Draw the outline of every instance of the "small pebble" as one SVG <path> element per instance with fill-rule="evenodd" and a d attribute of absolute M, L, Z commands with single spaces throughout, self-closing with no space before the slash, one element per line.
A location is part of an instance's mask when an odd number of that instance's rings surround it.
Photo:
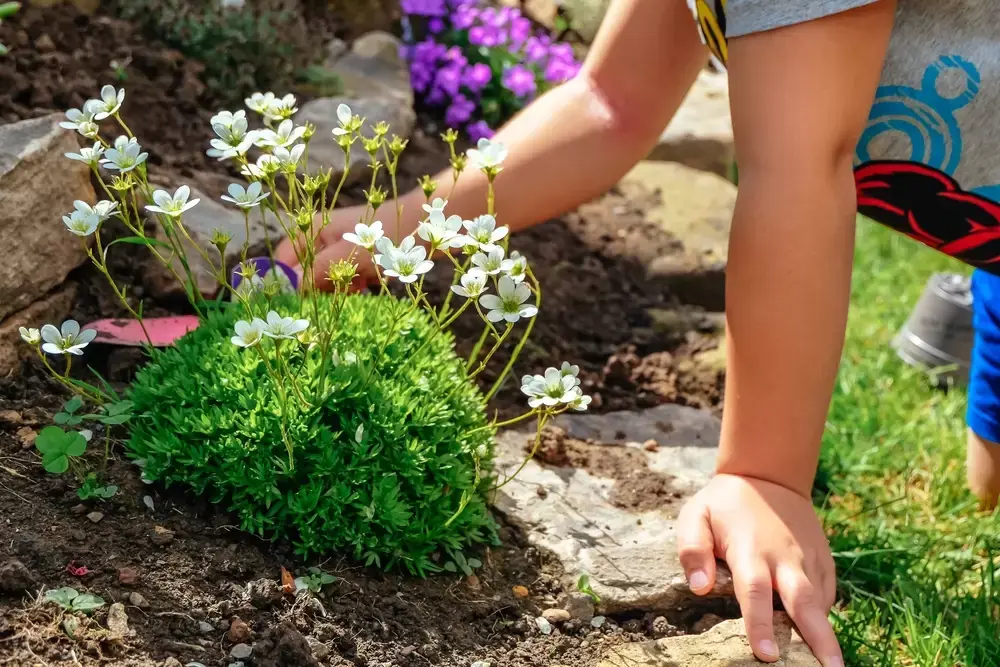
<path fill-rule="evenodd" d="M 724 619 L 715 614 L 707 613 L 692 626 L 692 631 L 697 634 L 707 632 L 723 621 Z"/>
<path fill-rule="evenodd" d="M 466 577 L 466 583 L 470 589 L 474 590 L 478 590 L 482 587 L 478 576 L 474 574 L 471 574 Z"/>
<path fill-rule="evenodd" d="M 470 667 L 492 667 L 492 665 L 489 661 L 479 660 L 471 663 Z"/>
<path fill-rule="evenodd" d="M 543 617 L 538 617 L 535 619 L 535 623 L 539 630 L 543 635 L 547 635 L 551 634 L 553 629 L 552 624 L 548 620 Z"/>
<path fill-rule="evenodd" d="M 133 568 L 121 568 L 118 573 L 119 583 L 129 586 L 135 585 L 139 578 L 139 572 Z"/>
<path fill-rule="evenodd" d="M 524 599 L 530 596 L 528 588 L 522 585 L 517 585 L 512 588 L 512 591 L 515 597 Z"/>
<path fill-rule="evenodd" d="M 238 644 L 246 642 L 251 636 L 251 630 L 245 621 L 237 617 L 232 620 L 230 627 L 227 633 L 227 637 L 230 642 Z"/>
<path fill-rule="evenodd" d="M 86 515 L 87 519 L 96 524 L 100 522 L 104 518 L 104 514 L 98 511 L 94 511 Z"/>
<path fill-rule="evenodd" d="M 149 603 L 140 593 L 136 592 L 129 593 L 129 601 L 132 605 L 140 608 L 141 609 L 145 609 L 149 607 Z"/>
<path fill-rule="evenodd" d="M 242 660 L 250 657 L 254 649 L 249 645 L 244 643 L 240 643 L 232 647 L 230 651 L 230 656 L 235 659 Z"/>
<path fill-rule="evenodd" d="M 536 487 L 536 493 L 539 498 L 543 499 L 547 498 L 549 493 L 547 489 L 540 485 Z"/>
<path fill-rule="evenodd" d="M 217 629 L 221 631 L 228 631 L 230 627 L 230 622 L 226 619 L 221 619 L 217 625 Z"/>
<path fill-rule="evenodd" d="M 649 439 L 643 443 L 644 450 L 651 452 L 655 452 L 659 451 L 659 445 L 655 439 Z"/>
<path fill-rule="evenodd" d="M 151 511 L 155 511 L 155 507 L 154 502 L 152 497 L 148 495 L 143 497 L 143 502 L 146 507 Z"/>
<path fill-rule="evenodd" d="M 81 503 L 76 505 L 71 509 L 72 513 L 79 515 L 85 514 L 87 511 L 87 506 Z"/>
<path fill-rule="evenodd" d="M 602 616 L 595 616 L 590 623 L 593 628 L 601 628 L 605 625 L 606 621 L 606 617 Z"/>
<path fill-rule="evenodd" d="M 568 621 L 572 618 L 570 612 L 559 608 L 551 608 L 543 611 L 542 616 L 545 620 L 552 624 L 562 623 Z"/>
<path fill-rule="evenodd" d="M 198 629 L 200 633 L 207 634 L 213 632 L 215 628 L 209 623 L 205 621 L 198 621 Z"/>
<path fill-rule="evenodd" d="M 164 662 L 162 667 L 184 667 L 182 663 L 177 659 L 173 657 L 168 657 Z"/>
<path fill-rule="evenodd" d="M 417 647 L 413 646 L 405 646 L 401 651 L 401 655 L 404 657 L 408 657 L 414 653 Z"/>

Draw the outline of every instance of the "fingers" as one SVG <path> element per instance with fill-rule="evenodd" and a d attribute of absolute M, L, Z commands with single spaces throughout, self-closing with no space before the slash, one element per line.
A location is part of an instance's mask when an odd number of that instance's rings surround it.
<path fill-rule="evenodd" d="M 678 552 L 680 563 L 684 569 L 691 591 L 698 595 L 704 595 L 710 592 L 714 585 L 716 572 L 714 539 L 706 507 L 696 502 L 691 502 L 682 510 L 678 523 Z"/>
<path fill-rule="evenodd" d="M 774 662 L 780 658 L 773 628 L 773 587 L 770 569 L 767 563 L 755 555 L 751 554 L 738 558 L 726 558 L 732 572 L 735 591 L 745 623 L 748 639 L 755 655 L 761 660 L 768 662 Z"/>
<path fill-rule="evenodd" d="M 825 593 L 820 587 L 823 582 L 818 582 L 814 585 L 800 567 L 781 564 L 775 570 L 775 581 L 783 604 L 802 636 L 824 667 L 844 667 L 843 656 L 834 632 L 828 618 L 829 605 L 825 603 Z"/>

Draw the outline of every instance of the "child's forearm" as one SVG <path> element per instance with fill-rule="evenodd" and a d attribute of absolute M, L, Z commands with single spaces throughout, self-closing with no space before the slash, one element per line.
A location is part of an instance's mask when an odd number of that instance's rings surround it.
<path fill-rule="evenodd" d="M 771 172 L 760 175 L 758 181 L 744 175 L 732 231 L 727 280 L 728 367 L 723 430 L 718 466 L 719 472 L 744 475 L 774 482 L 808 497 L 814 477 L 826 415 L 841 352 L 848 306 L 854 230 L 855 196 L 849 161 L 836 172 L 796 173 Z"/>
<path fill-rule="evenodd" d="M 560 214 L 607 191 L 648 152 L 684 98 L 707 57 L 684 1 L 620 0 L 613 4 L 579 77 L 539 98 L 499 131 L 495 139 L 509 147 L 509 157 L 496 183 L 496 208 L 500 222 L 518 230 Z M 449 199 L 449 212 L 468 218 L 484 213 L 487 185 L 485 177 L 469 168 L 451 191 L 451 173 L 446 170 L 437 176 L 440 187 L 436 195 Z M 419 212 L 423 196 L 419 190 L 407 195 L 407 210 Z"/>

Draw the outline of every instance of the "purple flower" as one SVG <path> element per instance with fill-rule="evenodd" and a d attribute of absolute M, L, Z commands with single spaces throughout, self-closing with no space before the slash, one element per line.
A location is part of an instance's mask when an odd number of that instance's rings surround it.
<path fill-rule="evenodd" d="M 518 97 L 527 97 L 535 93 L 537 87 L 534 73 L 529 69 L 522 65 L 517 65 L 507 69 L 503 75 L 503 85 Z"/>
<path fill-rule="evenodd" d="M 479 11 L 473 5 L 463 5 L 455 11 L 452 17 L 452 22 L 455 28 L 461 30 L 465 30 L 471 28 L 479 17 Z"/>
<path fill-rule="evenodd" d="M 535 64 L 542 62 L 548 57 L 550 40 L 544 35 L 539 37 L 532 37 L 527 40 L 525 44 L 525 57 L 528 63 Z"/>
<path fill-rule="evenodd" d="M 496 28 L 488 25 L 478 25 L 471 28 L 468 33 L 470 43 L 476 46 L 494 47 L 501 43 L 507 36 Z"/>
<path fill-rule="evenodd" d="M 489 83 L 492 78 L 492 71 L 490 67 L 483 63 L 477 63 L 464 70 L 462 78 L 462 84 L 471 91 L 475 93 L 481 92 Z"/>
<path fill-rule="evenodd" d="M 436 34 L 441 32 L 445 29 L 445 25 L 443 21 L 439 18 L 432 18 L 428 24 L 428 29 L 432 34 Z"/>
<path fill-rule="evenodd" d="M 457 127 L 469 120 L 476 107 L 475 103 L 464 96 L 460 94 L 453 98 L 452 104 L 448 108 L 445 115 L 445 121 L 448 126 L 453 127 Z"/>
<path fill-rule="evenodd" d="M 401 0 L 401 6 L 402 12 L 406 14 L 425 16 L 444 16 L 448 13 L 444 3 L 443 0 Z"/>
<path fill-rule="evenodd" d="M 457 95 L 461 84 L 462 72 L 461 66 L 449 65 L 438 70 L 435 76 L 434 83 L 435 87 L 441 90 L 450 97 Z"/>
<path fill-rule="evenodd" d="M 566 62 L 561 60 L 551 59 L 545 69 L 545 80 L 550 83 L 561 83 L 569 80 L 576 76 L 580 69 L 580 65 L 575 62 Z"/>
<path fill-rule="evenodd" d="M 472 141 L 477 141 L 482 138 L 490 139 L 494 134 L 494 132 L 485 121 L 481 120 L 467 126 L 466 131 Z"/>
<path fill-rule="evenodd" d="M 415 60 L 410 67 L 411 84 L 414 90 L 418 92 L 424 92 L 430 85 L 433 79 L 433 75 L 431 69 L 425 64 Z"/>
<path fill-rule="evenodd" d="M 519 49 L 531 35 L 532 27 L 531 21 L 526 18 L 520 17 L 512 21 L 509 32 L 511 42 L 515 49 Z"/>
<path fill-rule="evenodd" d="M 575 55 L 570 44 L 565 43 L 556 43 L 551 45 L 549 52 L 550 57 L 567 62 L 575 61 Z"/>

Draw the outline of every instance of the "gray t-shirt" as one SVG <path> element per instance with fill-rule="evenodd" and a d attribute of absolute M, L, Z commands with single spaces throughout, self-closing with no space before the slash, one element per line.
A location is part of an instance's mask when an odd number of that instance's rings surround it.
<path fill-rule="evenodd" d="M 866 128 L 857 147 L 855 171 L 861 212 L 926 244 L 981 268 L 1000 274 L 1000 92 L 1000 23 L 997 19 L 995 0 L 899 0 L 896 20 L 883 73 Z M 878 0 L 689 0 L 703 39 L 722 66 L 728 57 L 727 39 L 802 23 L 870 4 Z"/>

